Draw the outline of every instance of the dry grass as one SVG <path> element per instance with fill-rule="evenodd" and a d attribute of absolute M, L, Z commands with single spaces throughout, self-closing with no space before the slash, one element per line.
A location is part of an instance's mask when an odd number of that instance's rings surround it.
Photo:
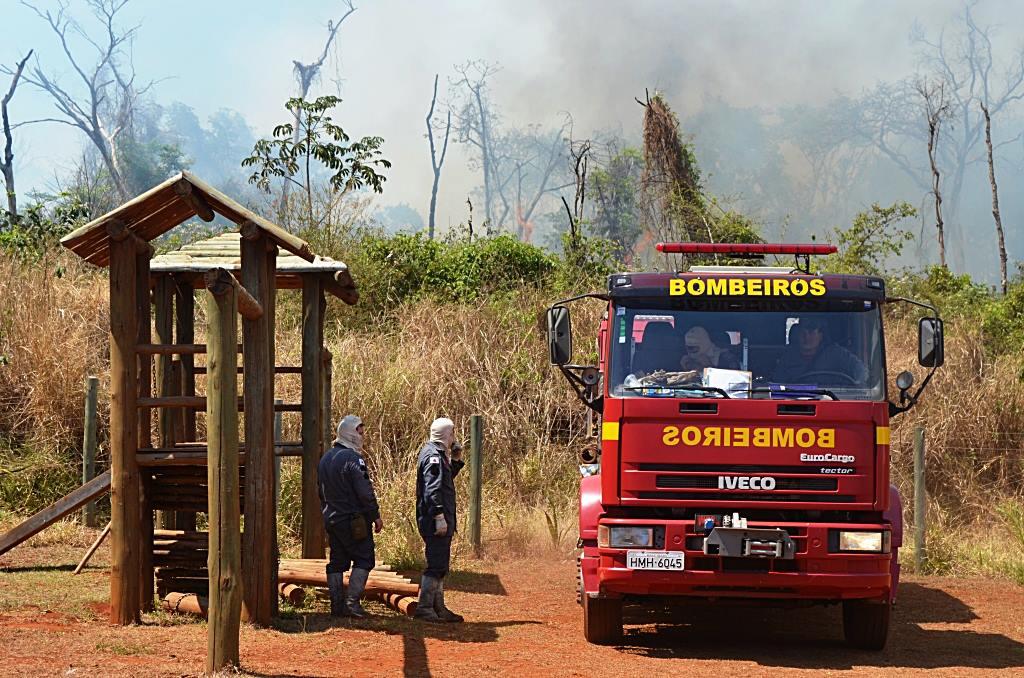
<path fill-rule="evenodd" d="M 333 355 L 333 411 L 335 420 L 351 411 L 366 421 L 368 457 L 390 527 L 379 541 L 383 553 L 398 562 L 415 563 L 422 551 L 413 520 L 414 463 L 432 418 L 450 415 L 457 423 L 459 437 L 466 439 L 470 414 L 485 416 L 484 538 L 490 553 L 520 554 L 544 545 L 568 552 L 575 536 L 576 450 L 586 437 L 584 410 L 556 370 L 548 366 L 540 316 L 547 300 L 534 290 L 516 296 L 460 305 L 424 300 L 402 308 L 395 324 L 356 331 L 343 329 L 339 318 L 348 310 L 331 302 L 325 340 Z M 0 260 L 0 511 L 24 512 L 56 498 L 76 484 L 80 466 L 82 384 L 87 373 L 101 377 L 101 422 L 106 420 L 108 379 L 106 277 L 63 257 L 29 268 Z M 928 443 L 928 484 L 935 546 L 932 559 L 953 571 L 1012 573 L 1024 557 L 1013 535 L 1013 511 L 1020 510 L 1024 475 L 1024 391 L 1020 387 L 1021 356 L 984 357 L 977 328 L 951 322 L 947 332 L 947 361 L 917 408 L 893 421 L 893 478 L 911 506 L 912 427 L 924 425 Z M 283 292 L 279 295 L 278 364 L 298 365 L 300 348 L 298 294 Z M 285 553 L 298 534 L 299 465 L 290 459 L 283 466 L 280 521 Z M 891 375 L 913 364 L 915 335 L 912 322 L 889 322 L 887 339 Z M 593 336 L 600 310 L 596 304 L 573 310 L 578 337 Z M 942 548 L 981 524 L 989 546 Z M 299 401 L 299 377 L 282 376 L 277 395 L 289 403 Z M 298 439 L 298 414 L 285 414 L 285 439 Z M 461 504 L 466 507 L 468 478 L 458 480 Z M 202 303 L 198 303 L 197 341 L 202 341 Z M 580 341 L 579 353 L 590 349 Z"/>

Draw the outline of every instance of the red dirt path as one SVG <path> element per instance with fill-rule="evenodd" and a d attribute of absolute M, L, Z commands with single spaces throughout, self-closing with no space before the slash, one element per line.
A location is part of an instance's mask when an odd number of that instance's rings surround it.
<path fill-rule="evenodd" d="M 888 648 L 882 653 L 851 651 L 843 646 L 838 608 L 771 610 L 721 607 L 677 614 L 672 623 L 629 626 L 622 647 L 593 647 L 582 641 L 580 611 L 574 600 L 572 562 L 555 562 L 539 570 L 536 563 L 517 561 L 475 563 L 478 573 L 459 572 L 451 583 L 448 604 L 468 617 L 463 626 L 424 626 L 377 606 L 381 617 L 369 622 L 332 624 L 322 612 L 285 620 L 279 630 L 242 629 L 242 672 L 260 675 L 334 676 L 359 675 L 469 676 L 501 674 L 539 676 L 660 676 L 692 672 L 709 675 L 769 676 L 826 673 L 846 675 L 979 675 L 983 674 L 1024 675 L 1024 589 L 1001 581 L 975 579 L 909 578 L 903 583 Z M 23 608 L 4 610 L 0 617 L 0 675 L 105 675 L 158 676 L 196 675 L 203 671 L 206 627 L 198 623 L 117 628 L 91 617 L 106 611 L 93 602 L 79 618 L 61 609 L 40 610 L 28 597 Z M 85 578 L 68 582 L 102 587 L 106 576 L 98 569 Z M 18 570 L 31 571 L 22 558 Z"/>

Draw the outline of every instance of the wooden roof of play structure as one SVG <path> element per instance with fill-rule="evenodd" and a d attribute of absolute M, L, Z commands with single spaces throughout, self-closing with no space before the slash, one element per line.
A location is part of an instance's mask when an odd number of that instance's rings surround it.
<path fill-rule="evenodd" d="M 283 249 L 309 262 L 315 262 L 315 256 L 306 242 L 241 205 L 188 172 L 182 171 L 164 182 L 106 214 L 88 223 L 62 238 L 61 244 L 92 264 L 105 267 L 109 262 L 109 244 L 108 225 L 120 222 L 141 239 L 148 242 L 196 215 L 209 223 L 218 213 L 240 226 L 249 221 L 262 229 L 274 243 Z"/>
<path fill-rule="evenodd" d="M 233 272 L 241 271 L 241 235 L 236 232 L 226 232 L 210 238 L 186 245 L 177 250 L 157 256 L 151 261 L 150 270 L 152 274 L 173 273 L 194 273 L 201 274 L 214 268 L 221 268 Z M 302 285 L 301 275 L 306 274 L 325 274 L 330 277 L 349 278 L 347 264 L 330 258 L 317 255 L 310 261 L 285 251 L 276 258 L 276 288 L 281 289 L 300 289 Z M 325 291 L 333 291 L 329 285 Z"/>

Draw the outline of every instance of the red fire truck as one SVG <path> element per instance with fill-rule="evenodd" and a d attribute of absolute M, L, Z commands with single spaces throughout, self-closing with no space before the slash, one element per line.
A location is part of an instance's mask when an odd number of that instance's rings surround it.
<path fill-rule="evenodd" d="M 623 603 L 666 602 L 679 606 L 695 599 L 744 599 L 755 604 L 842 604 L 844 634 L 849 645 L 872 650 L 884 647 L 899 576 L 897 552 L 902 540 L 901 498 L 889 481 L 889 418 L 912 407 L 943 360 L 943 325 L 934 307 L 907 299 L 887 297 L 882 278 L 811 273 L 810 256 L 836 251 L 828 245 L 658 243 L 659 252 L 736 260 L 794 256 L 795 266 L 691 266 L 681 273 L 622 273 L 609 276 L 607 291 L 568 298 L 547 310 L 550 360 L 563 371 L 581 400 L 600 416 L 600 447 L 581 456 L 579 590 L 587 641 L 613 644 L 622 637 Z M 919 321 L 919 364 L 929 370 L 916 390 L 911 371 L 896 376 L 897 398 L 888 400 L 882 308 L 901 301 L 925 309 Z M 573 364 L 569 302 L 595 298 L 608 305 L 599 330 L 596 366 Z"/>

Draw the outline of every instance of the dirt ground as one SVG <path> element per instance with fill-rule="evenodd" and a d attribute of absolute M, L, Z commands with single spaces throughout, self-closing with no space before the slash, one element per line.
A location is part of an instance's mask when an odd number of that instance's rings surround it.
<path fill-rule="evenodd" d="M 843 646 L 839 608 L 782 609 L 716 608 L 691 609 L 663 623 L 628 625 L 623 645 L 616 647 L 589 647 L 582 638 L 580 611 L 574 600 L 573 563 L 505 560 L 460 561 L 449 585 L 448 606 L 467 615 L 467 624 L 435 626 L 414 622 L 375 604 L 368 606 L 379 615 L 373 621 L 332 623 L 321 609 L 287 611 L 275 629 L 242 628 L 241 672 L 248 675 L 327 676 L 365 675 L 468 676 L 499 674 L 541 676 L 651 676 L 688 674 L 753 676 L 810 674 L 869 675 L 1024 675 L 1024 589 L 996 580 L 910 577 L 902 584 L 888 648 L 880 653 L 853 651 Z M 144 625 L 124 629 L 106 624 L 107 577 L 103 556 L 78 577 L 70 574 L 82 549 L 52 545 L 20 547 L 0 557 L 0 675 L 25 676 L 173 676 L 201 674 L 204 663 L 206 624 L 161 614 L 147 615 Z"/>

